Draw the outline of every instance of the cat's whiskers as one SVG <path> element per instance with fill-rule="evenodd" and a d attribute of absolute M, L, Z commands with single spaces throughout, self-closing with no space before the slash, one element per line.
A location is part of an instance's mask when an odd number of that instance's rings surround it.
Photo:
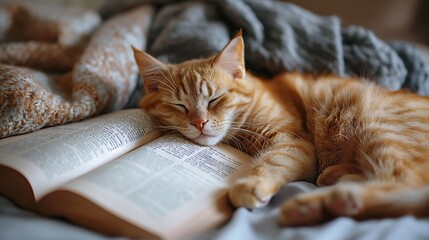
<path fill-rule="evenodd" d="M 251 152 L 254 157 L 254 159 L 257 159 L 257 157 L 261 151 L 262 149 L 262 147 L 257 147 L 257 145 L 249 139 L 247 138 L 240 138 L 243 140 L 245 140 L 253 147 L 254 151 L 251 151 Z M 229 133 L 226 135 L 232 140 L 234 140 L 240 143 L 241 149 L 240 149 L 241 151 L 249 153 L 249 151 L 246 151 L 246 144 L 241 141 L 240 140 L 236 135 Z"/>
<path fill-rule="evenodd" d="M 270 124 L 265 123 L 262 125 L 267 125 L 268 130 L 269 132 L 273 132 L 281 136 L 284 136 L 289 137 L 285 134 L 289 134 L 294 136 L 295 137 L 299 138 L 299 139 L 304 141 L 304 139 L 299 135 L 291 131 L 288 131 L 287 128 L 286 128 L 280 124 L 276 126 L 274 126 L 276 123 L 277 122 L 270 122 Z M 244 123 L 243 126 L 247 126 L 245 125 L 248 124 L 250 125 L 246 125 L 249 127 L 255 127 L 251 125 L 250 124 L 250 123 Z M 282 123 L 284 121 L 279 121 L 278 123 Z M 290 122 L 289 120 L 288 122 Z"/>
<path fill-rule="evenodd" d="M 244 128 L 238 127 L 236 127 L 232 125 L 230 127 L 231 130 L 236 130 L 248 133 L 249 134 L 255 135 L 263 139 L 264 141 L 271 142 L 271 140 L 263 135 L 263 134 L 250 130 Z M 255 140 L 259 142 L 259 141 L 255 136 Z"/>
<path fill-rule="evenodd" d="M 248 130 L 240 128 L 236 128 L 232 127 L 231 130 L 235 130 L 238 134 L 246 135 L 253 139 L 255 141 L 250 141 L 252 140 L 245 137 L 242 138 L 242 139 L 247 141 L 254 149 L 257 153 L 258 152 L 262 149 L 263 149 L 265 144 L 262 142 L 261 142 L 259 138 L 263 138 L 264 140 L 264 142 L 269 142 L 269 144 L 271 144 L 269 139 L 258 133 Z"/>
<path fill-rule="evenodd" d="M 271 140 L 263 135 L 259 133 L 248 129 L 242 128 L 244 124 L 245 123 L 235 122 L 222 122 L 219 124 L 224 125 L 228 124 L 229 126 L 228 128 L 232 130 L 235 130 L 244 131 L 251 134 L 259 136 L 259 137 L 264 139 L 266 141 L 270 142 Z M 254 129 L 254 126 L 250 126 L 248 127 L 253 127 Z M 256 138 L 254 139 L 258 141 Z"/>
<path fill-rule="evenodd" d="M 302 140 L 304 140 L 303 138 L 298 135 L 283 128 L 278 129 L 281 131 L 274 130 L 271 125 L 268 125 L 269 127 L 267 128 L 267 132 L 273 132 L 281 137 L 284 144 L 291 145 L 293 148 L 295 153 L 296 151 L 297 153 L 297 149 L 296 145 L 292 139 L 286 134 L 290 134 Z M 241 125 L 238 127 L 234 126 L 234 122 L 231 122 L 231 124 L 230 129 L 235 130 L 238 132 L 243 131 L 241 132 L 245 132 L 249 135 L 251 133 L 258 136 L 259 137 L 270 145 L 273 143 L 273 140 L 264 136 L 265 135 L 247 129 L 241 128 L 244 126 L 245 128 L 247 124 L 248 127 L 255 128 L 259 127 L 248 123 L 236 122 Z M 252 136 L 255 141 L 257 141 L 261 148 L 265 147 L 264 146 L 259 140 L 259 139 L 254 136 Z M 263 126 L 268 124 L 265 123 L 260 126 Z"/>
<path fill-rule="evenodd" d="M 147 71 L 152 73 L 147 75 L 148 78 L 155 78 L 159 75 L 153 72 L 155 70 L 161 73 L 161 74 L 165 80 L 169 82 L 169 83 L 173 85 L 173 83 L 170 79 L 166 78 L 166 76 L 154 65 L 153 64 L 153 68 Z M 174 93 L 176 90 L 171 86 L 163 81 L 157 81 L 157 83 L 162 84 L 167 87 L 167 88 L 159 86 L 158 84 L 157 88 L 159 88 L 165 90 L 168 92 Z"/>
<path fill-rule="evenodd" d="M 167 71 L 170 76 L 170 78 L 166 76 L 162 70 L 157 66 L 154 63 L 153 66 L 163 77 L 169 84 L 168 84 L 163 81 L 158 81 L 166 86 L 170 88 L 172 92 L 173 92 L 177 91 L 177 87 L 174 83 L 173 78 L 171 75 L 171 73 L 168 69 Z M 176 90 L 172 87 L 174 86 L 176 89 Z"/>
<path fill-rule="evenodd" d="M 265 124 L 267 123 L 267 119 L 262 119 L 259 117 L 248 117 L 250 116 L 246 117 L 246 121 L 244 122 L 254 122 L 258 124 Z M 270 119 L 270 123 L 293 123 L 293 121 L 291 120 L 274 120 Z"/>
<path fill-rule="evenodd" d="M 239 150 L 240 150 L 239 154 L 242 155 L 246 154 L 244 153 L 246 152 L 244 143 L 241 142 L 238 138 L 231 134 L 227 133 L 226 135 L 226 139 L 225 143 L 226 143 L 230 145 L 232 144 L 228 141 L 232 141 L 234 146 Z M 252 158 L 252 162 L 255 163 L 255 158 Z M 255 154 L 258 155 L 258 153 Z"/>
<path fill-rule="evenodd" d="M 159 82 L 168 88 L 164 88 L 164 89 L 173 94 L 173 93 L 177 92 L 177 87 L 173 82 L 172 80 L 167 79 L 165 80 L 169 83 L 164 82 L 165 81 L 161 81 Z M 170 83 L 172 85 L 167 84 Z"/>
<path fill-rule="evenodd" d="M 229 123 L 231 127 L 238 128 L 240 128 L 244 130 L 252 132 L 255 134 L 257 134 L 264 138 L 265 140 L 270 141 L 271 141 L 270 139 L 266 137 L 262 134 L 252 131 L 248 129 L 244 129 L 241 127 L 246 127 L 258 129 L 259 128 L 264 129 L 266 125 L 268 131 L 273 131 L 278 134 L 283 134 L 283 133 L 274 129 L 273 130 L 273 126 L 269 125 L 266 123 L 265 123 L 258 125 L 252 123 L 244 122 L 226 122 Z M 285 130 L 284 128 L 280 128 L 279 130 Z"/>
<path fill-rule="evenodd" d="M 229 144 L 230 139 L 234 144 L 234 146 L 236 146 L 240 151 L 244 151 L 244 144 L 237 138 L 232 134 L 228 133 L 225 136 L 224 141 Z"/>
<path fill-rule="evenodd" d="M 288 132 L 286 131 L 288 130 L 281 126 L 284 124 L 292 123 L 293 122 L 289 120 L 277 121 L 270 121 L 270 124 L 266 123 L 266 121 L 258 123 L 253 120 L 249 121 L 245 121 L 233 122 L 229 122 L 232 124 L 238 124 L 235 126 L 241 126 L 253 128 L 261 128 L 268 127 L 266 128 L 270 130 L 268 131 L 273 131 L 278 134 L 283 134 L 284 131 Z M 302 139 L 300 136 L 294 135 L 296 136 Z M 289 133 L 293 134 L 292 132 Z"/>

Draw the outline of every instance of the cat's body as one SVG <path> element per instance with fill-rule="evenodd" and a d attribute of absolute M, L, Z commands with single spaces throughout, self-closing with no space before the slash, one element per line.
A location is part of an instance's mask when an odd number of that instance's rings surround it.
<path fill-rule="evenodd" d="M 140 105 L 165 128 L 175 130 L 197 143 L 205 145 L 211 145 L 224 141 L 252 155 L 255 159 L 249 175 L 235 184 L 230 191 L 230 199 L 234 205 L 254 208 L 266 205 L 270 198 L 286 183 L 298 180 L 314 181 L 321 186 L 336 184 L 311 193 L 300 195 L 284 204 L 280 222 L 290 225 L 314 224 L 338 216 L 351 216 L 357 218 L 388 217 L 409 214 L 420 216 L 429 216 L 429 130 L 429 99 L 406 92 L 390 92 L 364 80 L 344 79 L 334 76 L 315 76 L 292 73 L 281 74 L 270 80 L 264 80 L 245 73 L 243 58 L 243 44 L 241 36 L 237 36 L 215 57 L 202 60 L 195 60 L 176 65 L 165 65 L 134 48 L 136 60 L 144 79 L 147 92 Z"/>

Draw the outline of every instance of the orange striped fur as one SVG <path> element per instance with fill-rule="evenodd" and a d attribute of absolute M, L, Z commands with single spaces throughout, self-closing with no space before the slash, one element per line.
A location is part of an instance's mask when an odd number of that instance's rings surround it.
<path fill-rule="evenodd" d="M 280 222 L 286 225 L 303 225 L 316 224 L 340 216 L 348 216 L 358 219 L 393 217 L 409 214 L 429 217 L 429 99 L 402 91 L 390 92 L 362 79 L 346 79 L 334 76 L 315 76 L 296 73 L 285 73 L 268 80 L 253 76 L 244 70 L 244 47 L 242 38 L 239 33 L 218 55 L 207 59 L 189 61 L 175 65 L 163 64 L 146 53 L 134 49 L 135 58 L 145 82 L 146 95 L 141 99 L 140 106 L 159 122 L 162 129 L 177 131 L 198 144 L 211 145 L 224 141 L 254 156 L 253 165 L 247 177 L 240 180 L 230 190 L 230 201 L 237 207 L 257 208 L 266 205 L 273 195 L 286 183 L 299 180 L 314 182 L 323 187 L 316 191 L 299 195 L 285 203 L 281 211 Z"/>

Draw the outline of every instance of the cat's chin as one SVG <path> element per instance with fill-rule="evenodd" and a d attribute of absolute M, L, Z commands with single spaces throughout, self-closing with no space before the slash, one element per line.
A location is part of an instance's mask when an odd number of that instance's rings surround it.
<path fill-rule="evenodd" d="M 222 140 L 222 136 L 216 135 L 209 135 L 211 136 L 204 134 L 200 134 L 199 136 L 191 140 L 198 144 L 206 146 L 210 146 L 215 145 L 221 141 Z"/>

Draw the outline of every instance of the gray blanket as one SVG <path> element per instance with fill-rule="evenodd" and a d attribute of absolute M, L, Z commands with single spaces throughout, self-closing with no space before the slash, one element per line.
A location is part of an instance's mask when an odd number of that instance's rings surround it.
<path fill-rule="evenodd" d="M 403 42 L 386 43 L 375 36 L 372 32 L 360 27 L 354 26 L 342 29 L 339 18 L 318 16 L 295 5 L 285 2 L 265 0 L 228 0 L 194 1 L 177 2 L 172 0 L 163 0 L 163 4 L 159 4 L 159 10 L 155 17 L 149 37 L 147 52 L 166 62 L 175 63 L 190 59 L 210 56 L 218 52 L 239 29 L 243 29 L 246 51 L 246 66 L 254 72 L 265 74 L 274 74 L 284 71 L 294 71 L 318 73 L 333 73 L 343 76 L 362 76 L 390 89 L 395 90 L 405 87 L 422 95 L 429 95 L 429 68 L 422 55 L 413 45 Z M 113 2 L 101 9 L 102 15 L 106 16 L 127 7 L 141 3 L 154 2 L 149 0 L 123 2 L 120 7 Z"/>

